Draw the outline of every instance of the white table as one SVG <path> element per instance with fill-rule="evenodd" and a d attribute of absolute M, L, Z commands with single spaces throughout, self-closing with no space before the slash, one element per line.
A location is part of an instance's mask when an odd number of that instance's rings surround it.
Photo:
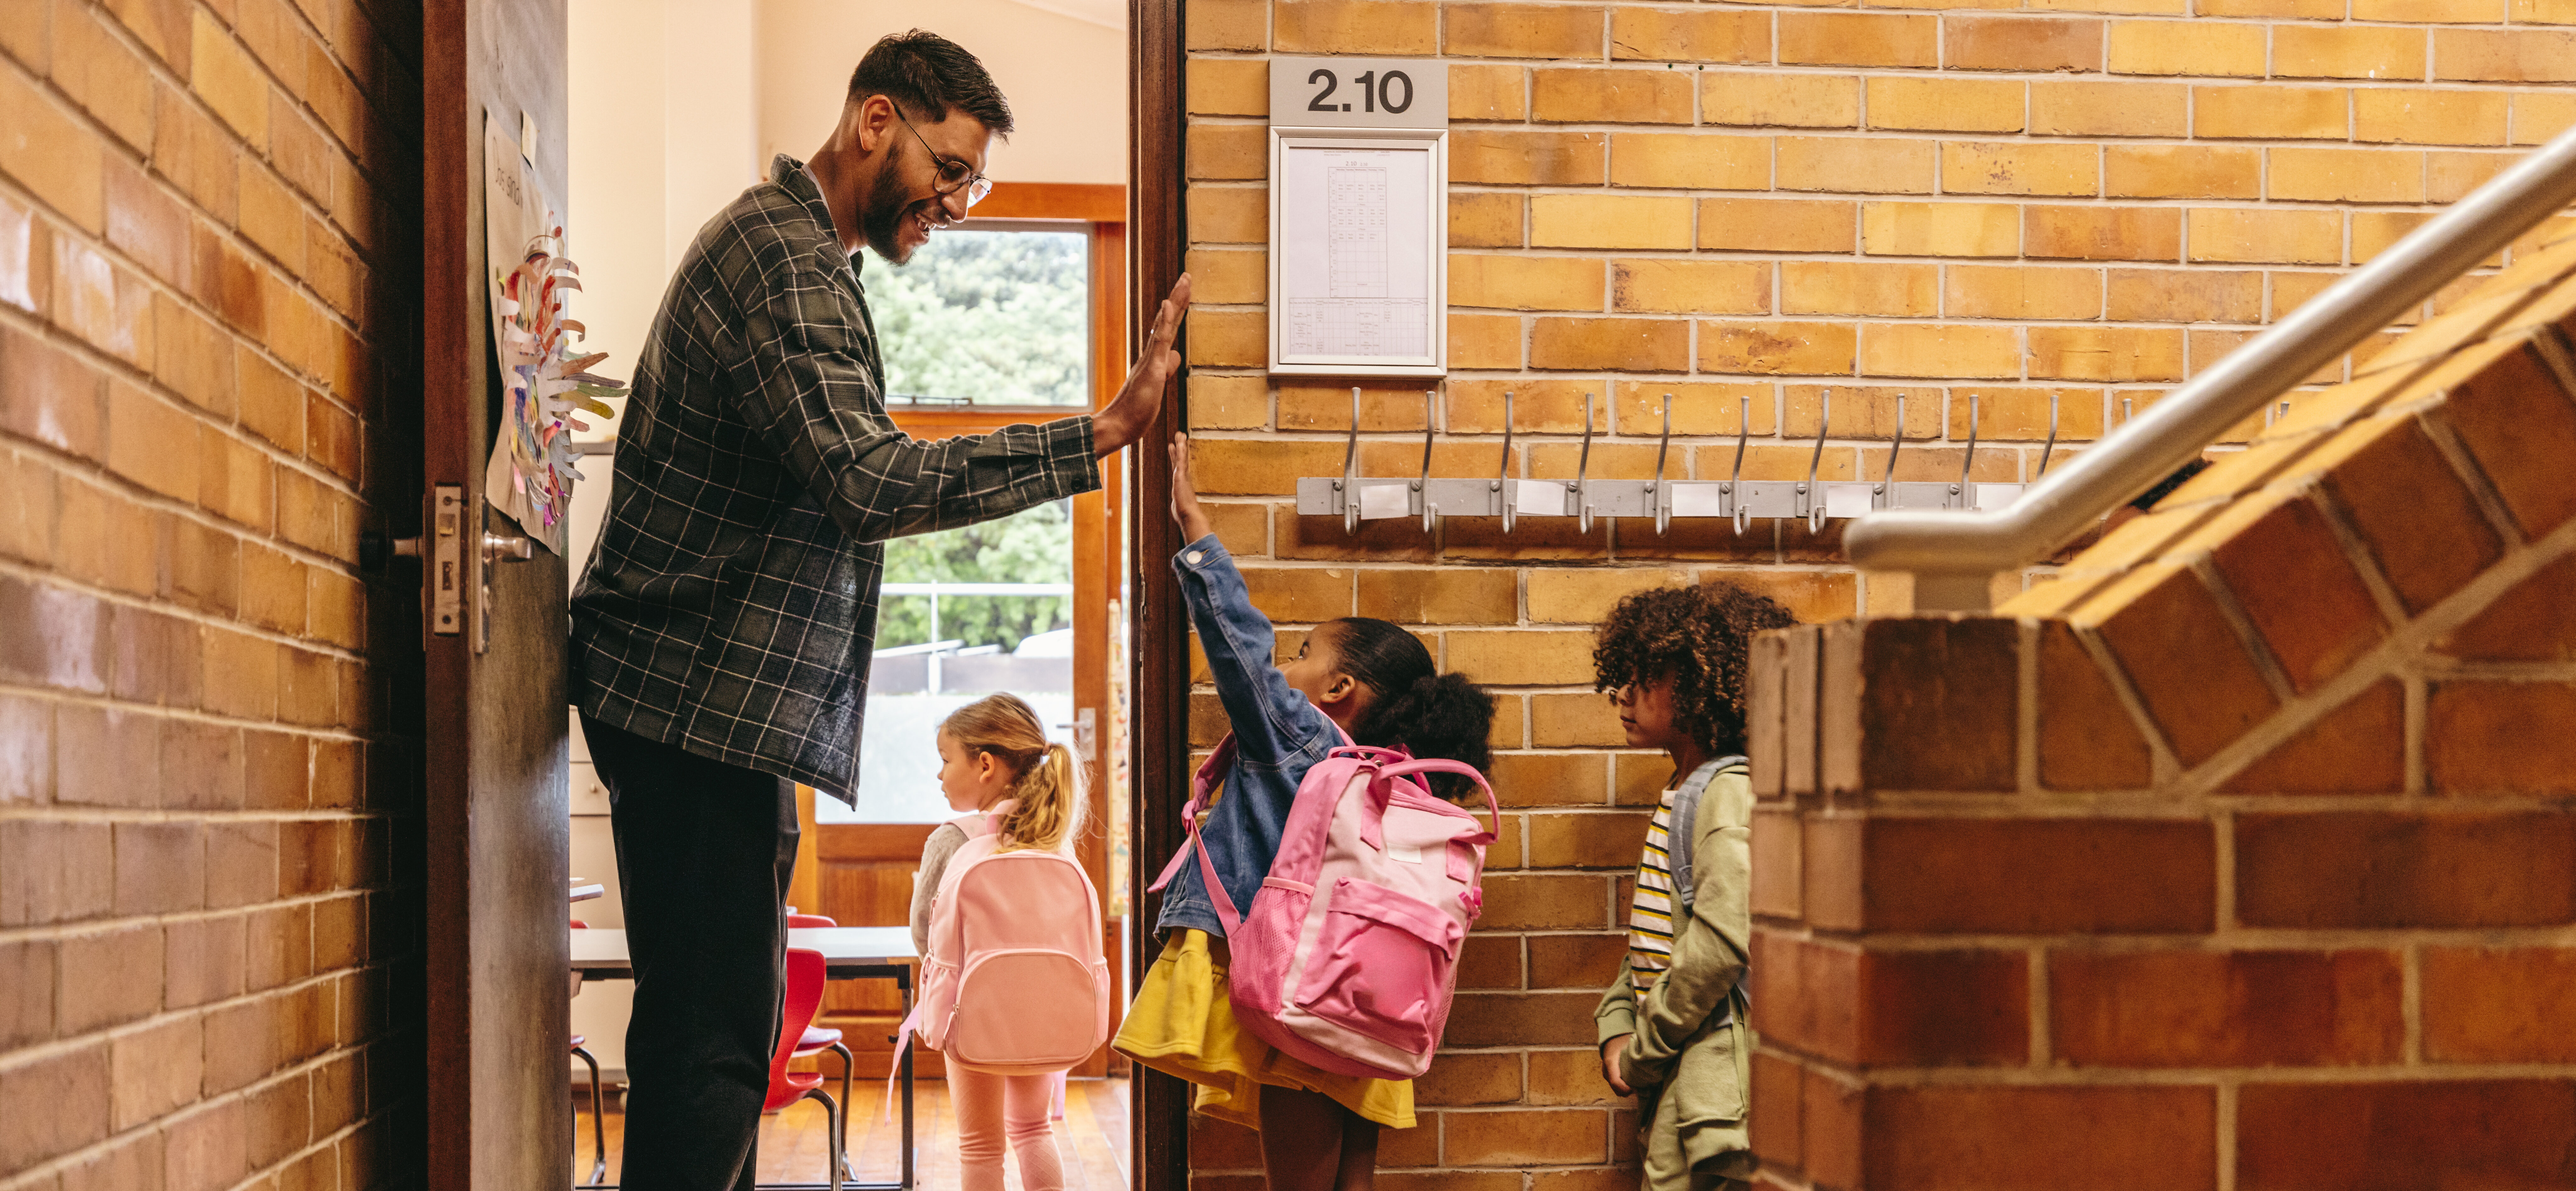
<path fill-rule="evenodd" d="M 897 983 L 905 1016 L 912 1010 L 914 969 L 918 956 L 906 927 L 791 928 L 786 947 L 822 952 L 828 979 L 890 979 Z M 633 972 L 624 929 L 571 929 L 571 968 L 587 979 L 633 979 Z M 912 1050 L 906 1047 L 899 1066 L 902 1126 L 899 1137 L 900 1179 L 893 1183 L 842 1183 L 844 1191 L 909 1191 L 915 1184 L 914 1073 Z M 827 1183 L 784 1185 L 790 1188 L 825 1188 Z M 843 1105 L 845 1124 L 853 1106 Z"/>

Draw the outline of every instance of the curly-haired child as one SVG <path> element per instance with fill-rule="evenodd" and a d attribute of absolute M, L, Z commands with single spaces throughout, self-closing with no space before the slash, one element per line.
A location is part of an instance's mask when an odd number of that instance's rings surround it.
<path fill-rule="evenodd" d="M 1784 607 L 1767 598 L 1723 583 L 1647 590 L 1623 598 L 1597 632 L 1595 688 L 1610 693 L 1630 747 L 1661 749 L 1675 766 L 1649 827 L 1637 870 L 1626 963 L 1595 1011 L 1604 1077 L 1616 1093 L 1638 1095 L 1644 1139 L 1644 1186 L 1652 1191 L 1748 1187 L 1755 1165 L 1747 1130 L 1749 1048 L 1743 980 L 1749 965 L 1749 839 L 1752 796 L 1743 752 L 1749 643 L 1753 633 L 1796 623 Z"/>

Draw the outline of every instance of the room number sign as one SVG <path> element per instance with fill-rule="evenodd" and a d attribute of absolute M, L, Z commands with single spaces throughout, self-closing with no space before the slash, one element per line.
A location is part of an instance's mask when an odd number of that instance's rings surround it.
<path fill-rule="evenodd" d="M 1274 374 L 1364 377 L 1438 377 L 1445 374 L 1447 118 L 1446 64 L 1438 60 L 1297 56 L 1271 59 L 1269 368 Z"/>

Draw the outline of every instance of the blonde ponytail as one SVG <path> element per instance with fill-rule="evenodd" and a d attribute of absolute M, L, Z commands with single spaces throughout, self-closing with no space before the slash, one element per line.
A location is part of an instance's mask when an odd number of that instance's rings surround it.
<path fill-rule="evenodd" d="M 991 754 L 1015 775 L 1008 796 L 1018 801 L 1014 809 L 1002 825 L 1010 840 L 1007 849 L 1063 851 L 1081 832 L 1085 809 L 1080 768 L 1065 745 L 1047 741 L 1036 713 L 1024 700 L 1006 693 L 992 695 L 957 710 L 944 721 L 940 730 L 967 750 Z"/>
<path fill-rule="evenodd" d="M 1018 804 L 1003 826 L 1017 847 L 1059 852 L 1080 832 L 1084 808 L 1080 770 L 1066 745 L 1049 742 L 1037 763 L 1022 775 L 1013 792 Z"/>

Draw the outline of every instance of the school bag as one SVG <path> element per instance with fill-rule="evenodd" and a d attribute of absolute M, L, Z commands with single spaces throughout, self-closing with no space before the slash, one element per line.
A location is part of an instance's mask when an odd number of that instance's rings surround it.
<path fill-rule="evenodd" d="M 1090 878 L 1072 858 L 1046 850 L 1000 851 L 1007 839 L 999 827 L 1016 802 L 1007 800 L 954 821 L 969 837 L 952 855 L 936 892 L 921 970 L 921 998 L 898 1032 L 897 1057 L 913 1036 L 951 1062 L 975 1071 L 1015 1075 L 1062 1072 L 1090 1057 L 1109 1037 L 1111 975 L 1102 954 L 1099 904 Z"/>
<path fill-rule="evenodd" d="M 1233 759 L 1230 737 L 1198 772 L 1184 820 L 1208 891 L 1231 948 L 1230 998 L 1241 1025 L 1270 1046 L 1325 1071 L 1364 1077 L 1406 1080 L 1421 1075 L 1437 1052 L 1451 1005 L 1456 961 L 1466 932 L 1481 912 L 1483 855 L 1499 829 L 1499 807 L 1483 776 L 1463 762 L 1413 759 L 1406 751 L 1358 746 L 1336 747 L 1302 778 L 1273 863 L 1248 912 L 1240 914 L 1216 874 L 1198 827 L 1198 810 Z M 1465 774 L 1484 792 L 1493 825 L 1431 794 L 1415 776 L 1435 772 Z M 1176 855 L 1154 887 L 1169 881 L 1183 859 Z"/>

